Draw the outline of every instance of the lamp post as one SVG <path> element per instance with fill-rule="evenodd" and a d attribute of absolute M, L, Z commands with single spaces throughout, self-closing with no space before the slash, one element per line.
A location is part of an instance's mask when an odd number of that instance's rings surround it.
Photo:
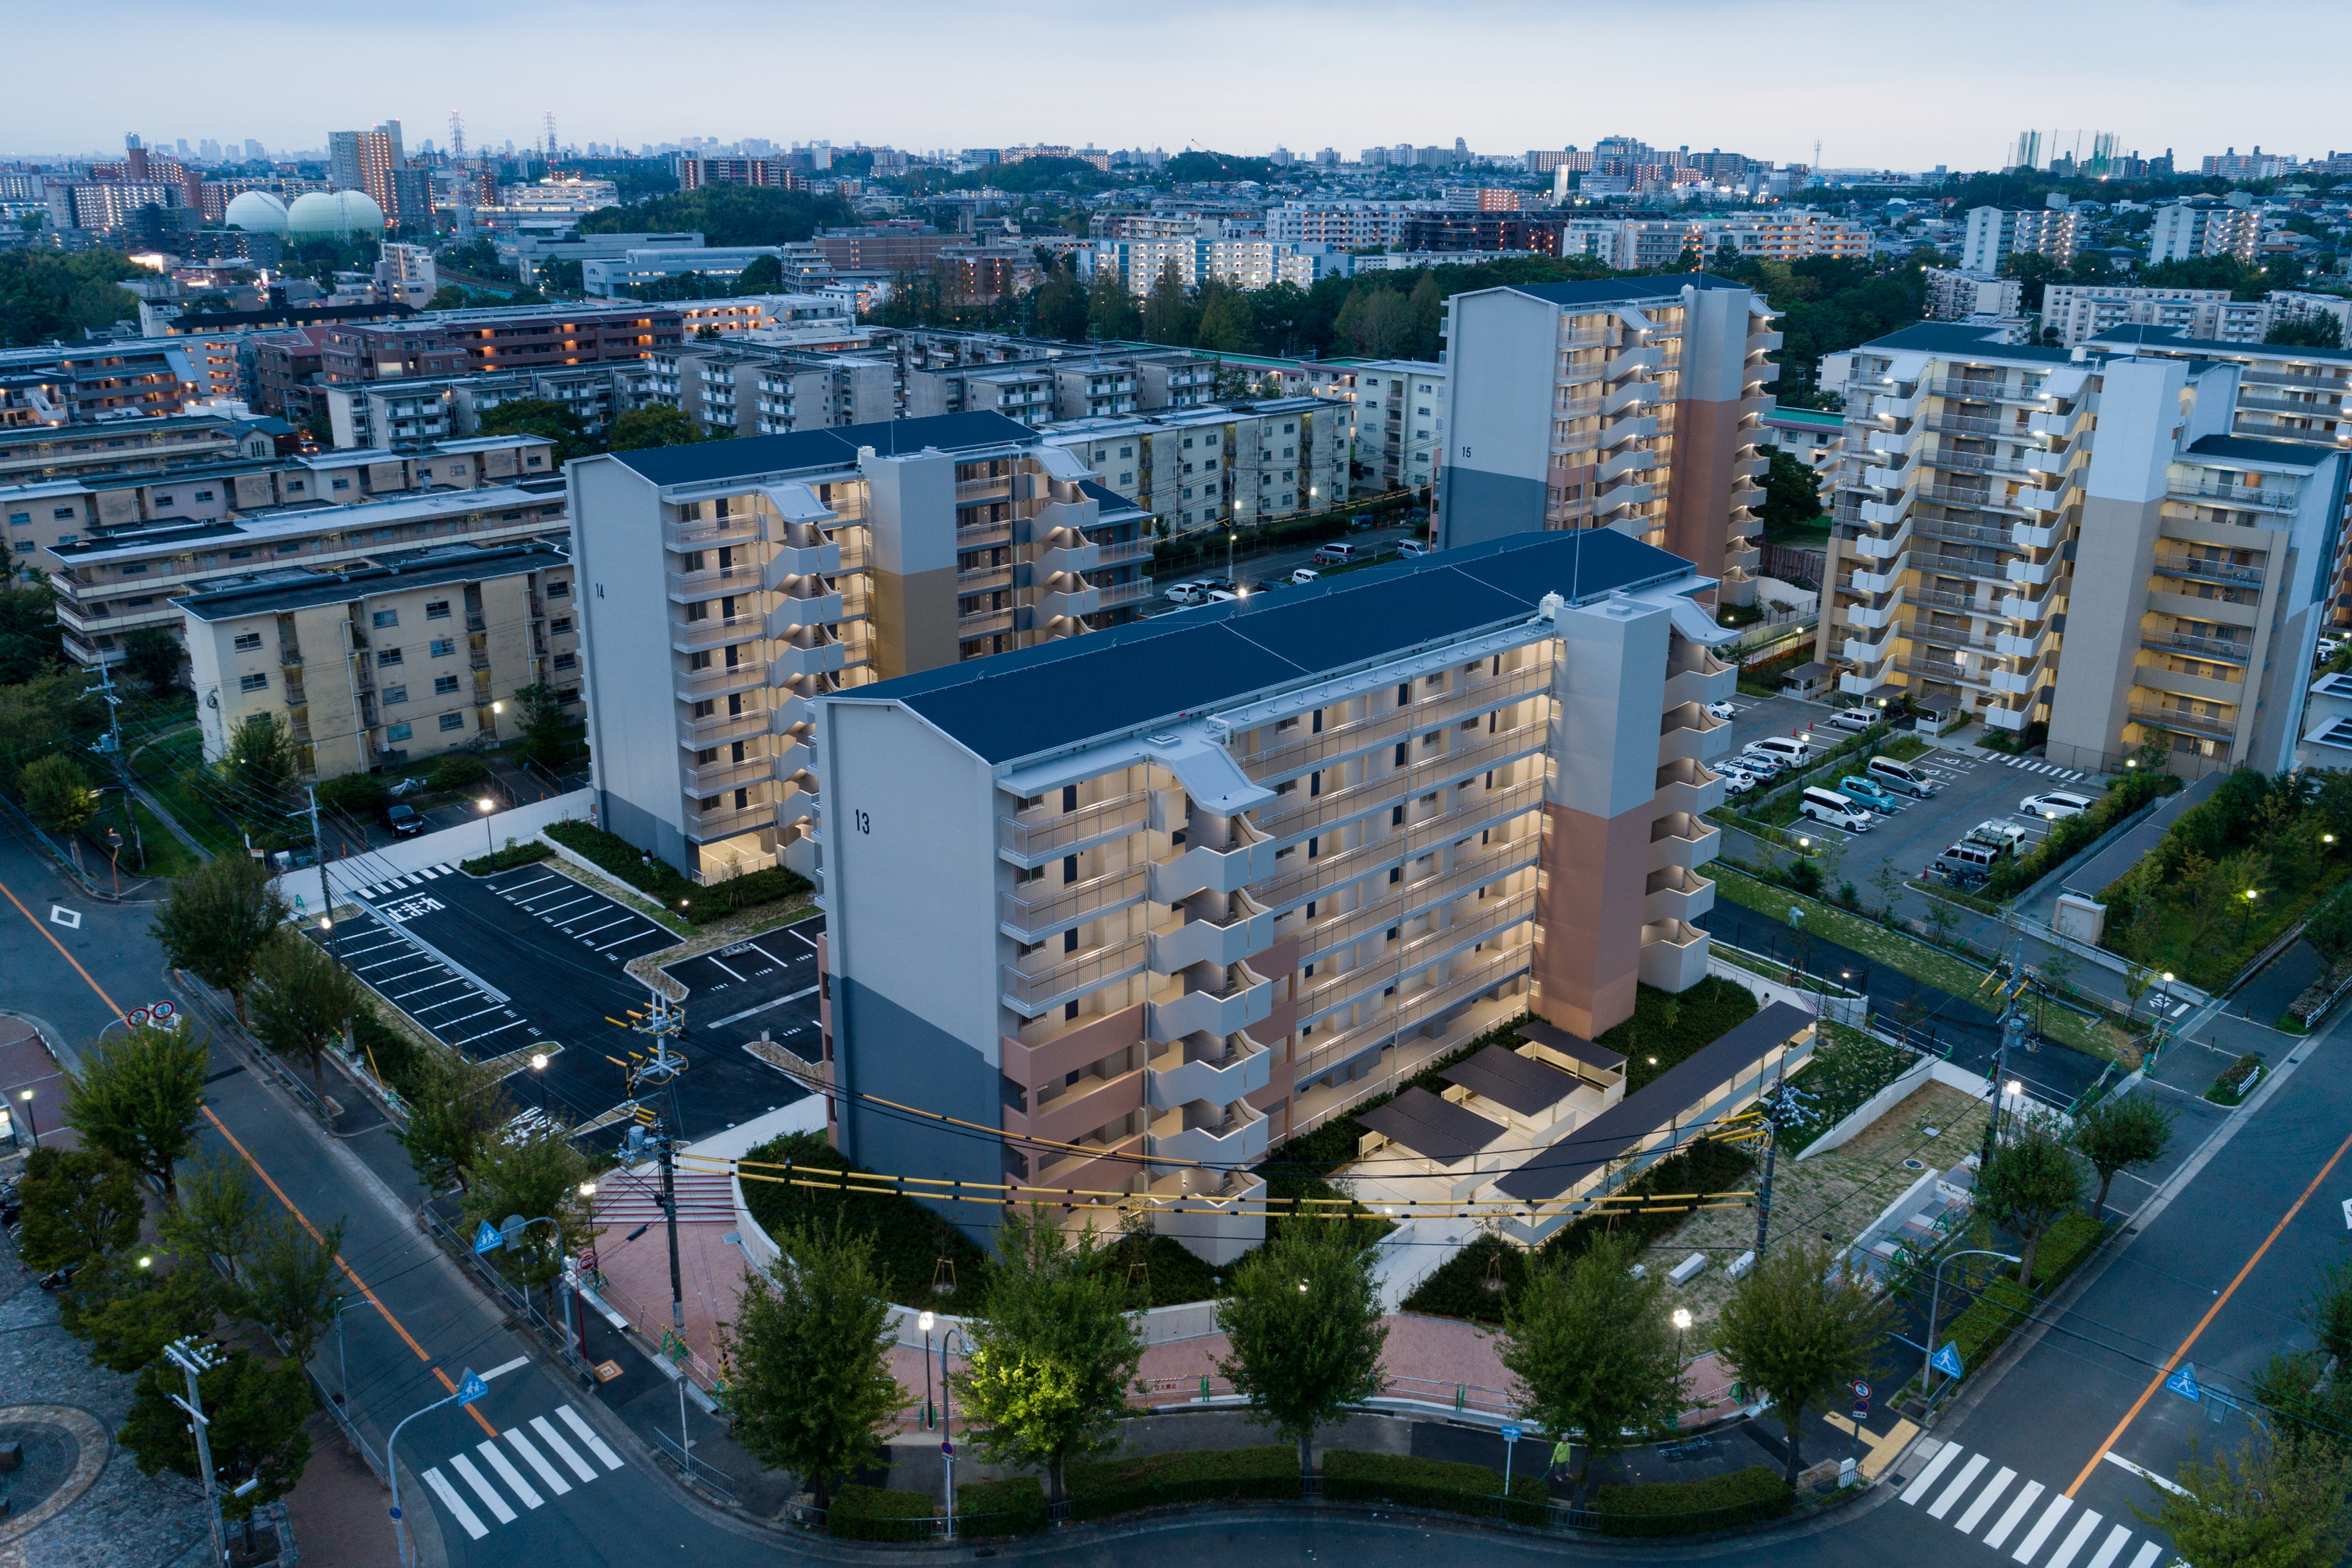
<path fill-rule="evenodd" d="M 1693 1321 L 1692 1314 L 1687 1309 L 1676 1308 L 1672 1314 L 1672 1321 L 1677 1332 L 1677 1366 L 1681 1366 L 1683 1359 L 1684 1337 Z"/>
<path fill-rule="evenodd" d="M 1933 1360 L 1937 1346 L 1937 1314 L 1939 1300 L 1941 1268 L 1945 1263 L 1962 1256 L 1993 1256 L 2015 1264 L 2021 1261 L 2018 1257 L 1989 1249 L 1963 1249 L 1948 1255 L 1937 1261 L 1932 1276 L 1930 1312 L 1927 1320 L 1926 1357 L 1923 1363 L 1922 1393 L 1924 1398 L 1929 1394 L 1932 1385 Z"/>
<path fill-rule="evenodd" d="M 936 1321 L 935 1313 L 927 1310 L 919 1314 L 918 1326 L 924 1336 L 925 1343 L 922 1360 L 925 1373 L 925 1390 L 921 1424 L 923 1430 L 930 1427 L 933 1413 L 930 1365 L 931 1344 L 930 1336 Z"/>
<path fill-rule="evenodd" d="M 19 1100 L 24 1106 L 26 1131 L 32 1145 L 36 1149 L 39 1148 L 37 1126 L 32 1105 L 35 1099 L 35 1090 L 28 1087 L 20 1092 Z"/>
<path fill-rule="evenodd" d="M 487 795 L 476 801 L 477 809 L 484 816 L 486 837 L 486 853 L 494 855 L 495 851 L 489 816 L 495 809 L 495 802 Z"/>
<path fill-rule="evenodd" d="M 2258 898 L 2258 889 L 2249 889 L 2243 892 L 2243 903 L 2242 907 L 2241 937 L 2242 945 L 2245 940 L 2252 910 Z"/>
<path fill-rule="evenodd" d="M 952 1440 L 951 1389 L 948 1382 L 947 1363 L 951 1342 L 961 1342 L 967 1361 L 971 1348 L 957 1328 L 950 1327 L 940 1338 L 940 1371 L 942 1441 L 941 1445 L 945 1471 L 945 1515 L 946 1539 L 951 1542 L 955 1538 L 955 1521 L 954 1449 Z"/>
<path fill-rule="evenodd" d="M 538 1081 L 540 1108 L 544 1114 L 546 1090 L 545 1086 L 544 1071 L 551 1059 L 544 1052 L 532 1054 L 529 1063 Z"/>
<path fill-rule="evenodd" d="M 484 1381 L 467 1368 L 460 1379 L 457 1388 L 446 1396 L 413 1413 L 397 1423 L 386 1441 L 385 1469 L 390 1480 L 392 1494 L 391 1516 L 395 1523 L 397 1561 L 401 1568 L 413 1568 L 413 1560 L 405 1545 L 404 1525 L 399 1500 L 399 1484 L 394 1449 L 400 1432 L 409 1421 L 451 1403 L 470 1403 L 488 1393 Z"/>

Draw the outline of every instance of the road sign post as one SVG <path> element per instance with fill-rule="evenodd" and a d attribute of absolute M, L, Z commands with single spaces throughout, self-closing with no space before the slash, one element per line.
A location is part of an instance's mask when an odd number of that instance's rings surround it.
<path fill-rule="evenodd" d="M 1500 1433 L 1506 1444 L 1506 1464 L 1503 1494 L 1507 1505 L 1510 1496 L 1513 1457 L 1516 1444 L 1521 1434 L 1521 1428 L 1513 1425 L 1506 1425 L 1500 1427 Z M 1507 1505 L 1504 1511 L 1507 1518 Z"/>

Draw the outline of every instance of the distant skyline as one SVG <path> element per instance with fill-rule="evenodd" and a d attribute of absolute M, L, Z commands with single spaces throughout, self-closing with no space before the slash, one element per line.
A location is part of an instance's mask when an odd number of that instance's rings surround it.
<path fill-rule="evenodd" d="M 463 111 L 471 146 L 533 142 L 550 109 L 562 142 L 637 145 L 694 135 L 885 143 L 912 150 L 1045 142 L 1262 153 L 1466 141 L 1475 152 L 1513 153 L 1622 134 L 1771 159 L 1844 167 L 1990 169 L 2020 130 L 2039 129 L 2063 152 L 2103 129 L 2145 156 L 2173 147 L 2185 163 L 2231 146 L 2317 158 L 2352 142 L 2320 62 L 2352 58 L 2352 10 L 2338 0 L 2278 0 L 2262 9 L 2257 46 L 2245 7 L 2218 0 L 2079 0 L 2064 7 L 1998 0 L 1956 12 L 1860 0 L 1792 0 L 1767 10 L 1726 0 L 1653 0 L 1641 7 L 1581 0 L 1497 0 L 1466 8 L 1386 0 L 1279 0 L 1272 6 L 1209 0 L 1145 11 L 1055 0 L 996 10 L 918 0 L 845 16 L 836 6 L 715 0 L 677 14 L 608 0 L 529 0 L 501 7 L 415 0 L 392 16 L 357 16 L 277 0 L 249 0 L 173 48 L 120 49 L 112 14 L 15 2 L 6 8 L 14 72 L 0 120 L 0 154 L 118 151 L 129 131 L 157 145 L 257 138 L 271 149 L 323 147 L 327 131 L 402 120 L 408 144 L 446 144 L 449 110 Z"/>

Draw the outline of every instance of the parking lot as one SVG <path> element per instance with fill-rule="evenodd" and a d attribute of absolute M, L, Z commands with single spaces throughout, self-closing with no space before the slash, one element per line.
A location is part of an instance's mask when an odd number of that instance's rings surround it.
<path fill-rule="evenodd" d="M 621 1059 L 651 1042 L 614 1022 L 647 1010 L 651 994 L 623 968 L 629 960 L 677 945 L 682 939 L 643 914 L 541 863 L 478 879 L 446 866 L 363 887 L 352 895 L 367 912 L 337 924 L 345 963 L 418 1025 L 476 1060 L 544 1052 L 545 1069 L 520 1067 L 507 1086 L 518 1102 L 578 1124 L 612 1111 L 627 1094 Z M 715 1132 L 802 1098 L 808 1090 L 794 1078 L 741 1048 L 761 1027 L 814 1037 L 814 944 L 791 934 L 794 926 L 668 968 L 688 987 L 687 1025 L 675 1039 L 689 1068 L 659 1093 L 658 1103 L 688 1140 Z"/>

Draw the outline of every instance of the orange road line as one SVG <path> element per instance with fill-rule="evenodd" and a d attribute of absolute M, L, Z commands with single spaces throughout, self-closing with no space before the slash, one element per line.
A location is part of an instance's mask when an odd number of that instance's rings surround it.
<path fill-rule="evenodd" d="M 2065 1496 L 2073 1498 L 2164 1382 L 2172 1374 L 2189 1350 L 2324 1181 L 2352 1146 L 2352 1135 L 2347 1137 L 2278 1222 L 2165 1363 L 2066 1490 Z"/>
<path fill-rule="evenodd" d="M 315 1240 L 324 1241 L 321 1234 L 207 1105 L 201 1111 Z M 124 1012 L 5 883 L 0 883 L 0 892 L 57 950 L 118 1017 Z M 339 1253 L 335 1260 L 338 1266 L 418 1357 L 431 1364 L 432 1358 Z M 472 1405 L 464 1405 L 489 1436 L 497 1437 L 497 1431 Z M 447 1391 L 454 1393 L 457 1385 L 439 1366 L 430 1368 Z"/>

